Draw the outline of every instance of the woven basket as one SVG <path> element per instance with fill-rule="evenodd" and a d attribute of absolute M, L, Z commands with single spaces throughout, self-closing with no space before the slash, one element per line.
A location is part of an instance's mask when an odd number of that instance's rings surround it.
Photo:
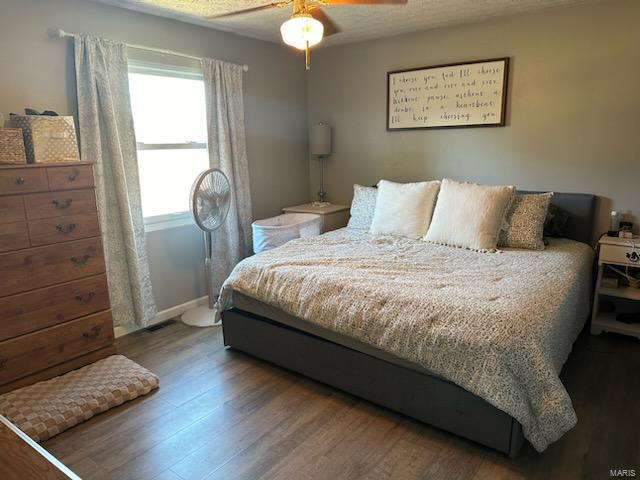
<path fill-rule="evenodd" d="M 18 128 L 0 128 L 0 164 L 25 164 L 26 160 L 22 129 Z"/>

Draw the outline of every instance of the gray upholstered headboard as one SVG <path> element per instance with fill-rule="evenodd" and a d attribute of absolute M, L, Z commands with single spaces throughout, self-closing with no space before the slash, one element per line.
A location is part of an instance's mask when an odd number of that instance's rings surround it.
<path fill-rule="evenodd" d="M 566 237 L 578 241 L 592 245 L 593 241 L 593 233 L 595 221 L 596 203 L 596 196 L 591 194 L 565 193 L 554 192 L 551 203 L 568 213 L 569 217 L 566 227 Z M 524 191 L 520 193 L 539 193 L 537 192 L 528 192 Z"/>

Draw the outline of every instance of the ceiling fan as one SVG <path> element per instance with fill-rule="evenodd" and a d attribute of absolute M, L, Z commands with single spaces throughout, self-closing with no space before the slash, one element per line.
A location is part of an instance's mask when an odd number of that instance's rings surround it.
<path fill-rule="evenodd" d="M 293 11 L 291 17 L 282 24 L 280 29 L 283 42 L 298 49 L 305 51 L 306 69 L 310 69 L 309 54 L 309 48 L 320 43 L 323 37 L 332 35 L 341 31 L 320 7 L 327 5 L 371 5 L 394 4 L 406 4 L 408 0 L 283 0 L 241 10 L 208 16 L 207 19 L 215 19 L 256 12 L 276 8 L 285 8 L 291 6 Z"/>

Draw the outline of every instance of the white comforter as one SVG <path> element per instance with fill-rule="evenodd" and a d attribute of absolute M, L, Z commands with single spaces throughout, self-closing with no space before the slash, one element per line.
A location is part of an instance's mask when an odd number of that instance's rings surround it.
<path fill-rule="evenodd" d="M 344 229 L 321 236 L 292 241 L 279 248 L 250 257 L 238 264 L 223 286 L 219 306 L 230 308 L 232 290 L 277 307 L 288 313 L 368 344 L 420 365 L 474 393 L 515 418 L 522 424 L 525 436 L 539 452 L 543 450 L 576 424 L 576 416 L 569 397 L 558 376 L 589 311 L 590 272 L 594 254 L 587 245 L 569 240 L 552 240 L 546 251 L 506 250 L 499 253 L 481 253 L 391 236 L 377 236 L 355 230 Z"/>

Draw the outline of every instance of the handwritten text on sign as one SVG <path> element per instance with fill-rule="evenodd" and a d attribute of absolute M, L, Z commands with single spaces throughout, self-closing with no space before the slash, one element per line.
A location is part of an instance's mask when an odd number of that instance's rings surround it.
<path fill-rule="evenodd" d="M 505 71 L 508 64 L 506 58 L 501 60 L 431 68 L 392 73 L 388 74 L 388 129 L 486 125 L 503 125 L 503 98 L 505 94 Z"/>

